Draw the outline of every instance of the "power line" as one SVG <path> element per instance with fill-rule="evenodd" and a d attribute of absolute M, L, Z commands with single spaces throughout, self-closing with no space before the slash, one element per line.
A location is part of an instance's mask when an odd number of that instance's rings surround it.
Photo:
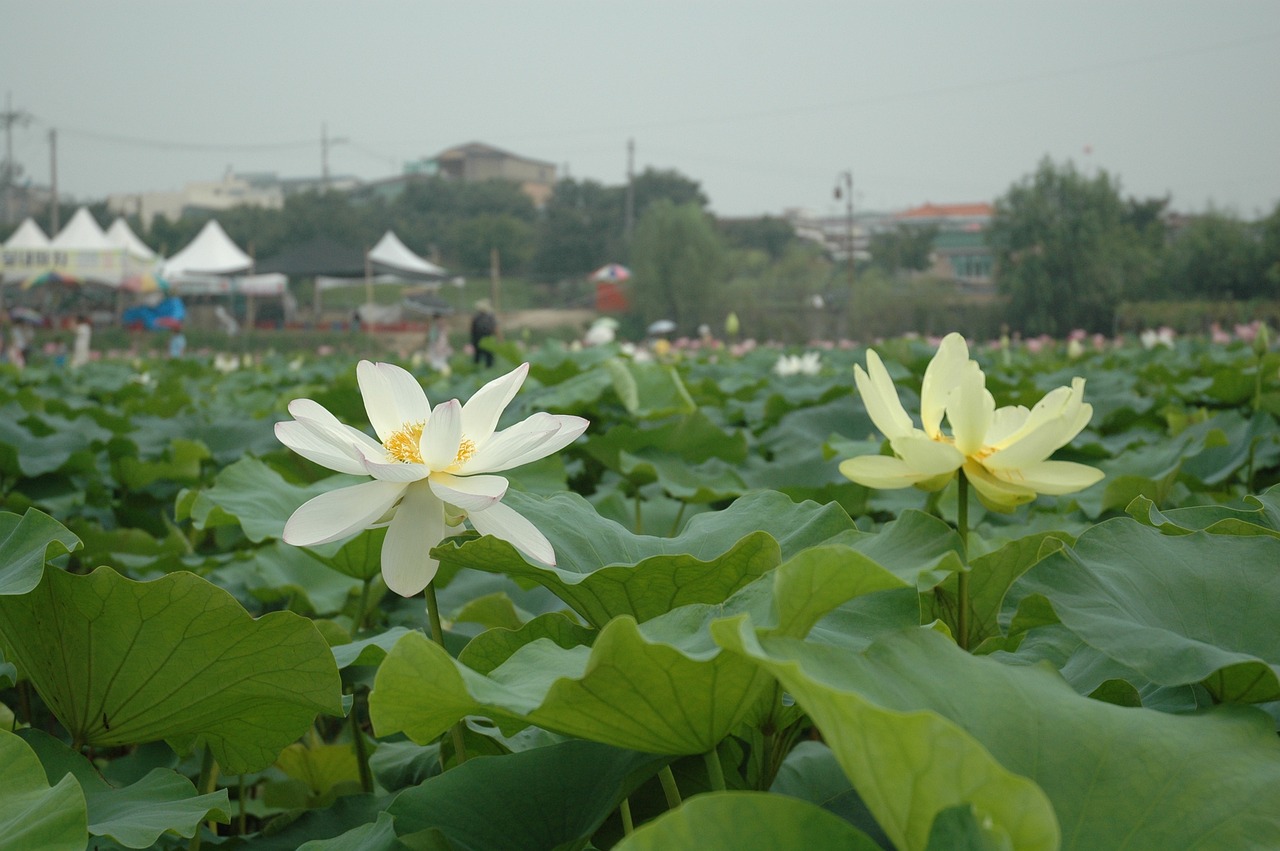
<path fill-rule="evenodd" d="M 63 134 L 104 142 L 127 145 L 158 150 L 180 150 L 206 152 L 244 152 L 312 148 L 316 146 L 316 139 L 280 142 L 238 143 L 207 143 L 157 139 L 106 133 L 73 127 L 38 116 L 33 116 L 35 123 L 42 124 L 50 128 L 56 127 Z"/>

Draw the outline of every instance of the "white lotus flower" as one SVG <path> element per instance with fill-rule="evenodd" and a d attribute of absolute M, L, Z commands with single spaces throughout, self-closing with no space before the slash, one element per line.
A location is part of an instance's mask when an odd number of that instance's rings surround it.
<path fill-rule="evenodd" d="M 867 352 L 867 371 L 855 364 L 855 379 L 870 418 L 889 441 L 894 456 L 863 456 L 842 461 L 840 470 L 847 478 L 869 487 L 889 489 L 916 486 L 926 490 L 939 490 L 962 468 L 983 504 L 994 510 L 1007 511 L 1034 499 L 1038 493 L 1057 495 L 1080 491 L 1103 478 L 1101 470 L 1073 462 L 1047 460 L 1054 451 L 1071 441 L 1089 422 L 1093 406 L 1083 402 L 1084 379 L 1074 378 L 1070 387 L 1059 387 L 1047 394 L 1031 410 L 1016 405 L 997 409 L 978 363 L 970 359 L 964 337 L 954 333 L 945 336 L 924 375 L 921 392 L 921 428 L 916 427 L 902 406 L 893 383 L 878 355 L 872 349 Z M 941 430 L 944 415 L 951 428 L 950 435 Z"/>
<path fill-rule="evenodd" d="M 775 374 L 781 377 L 787 377 L 797 375 L 817 375 L 821 369 L 821 354 L 815 350 L 799 355 L 781 355 L 776 362 L 773 370 Z"/>
<path fill-rule="evenodd" d="M 433 580 L 439 565 L 428 552 L 444 538 L 448 527 L 467 518 L 478 533 L 502 538 L 533 559 L 554 565 L 555 554 L 546 537 L 521 515 L 501 503 L 509 482 L 493 473 L 534 461 L 563 448 L 581 435 L 589 423 L 580 417 L 537 413 L 503 431 L 495 431 L 499 418 L 527 376 L 528 363 L 486 384 L 464 404 L 455 399 L 431 407 L 421 386 L 411 374 L 396 365 L 360 361 L 357 376 L 365 408 L 377 439 L 341 422 L 318 403 L 308 399 L 295 399 L 288 407 L 295 420 L 276 424 L 277 439 L 300 455 L 337 472 L 372 476 L 372 480 L 319 495 L 298 508 L 287 522 L 282 538 L 292 545 L 309 546 L 344 538 L 366 528 L 389 525 L 382 551 L 382 573 L 389 589 L 405 597 L 419 593 Z"/>

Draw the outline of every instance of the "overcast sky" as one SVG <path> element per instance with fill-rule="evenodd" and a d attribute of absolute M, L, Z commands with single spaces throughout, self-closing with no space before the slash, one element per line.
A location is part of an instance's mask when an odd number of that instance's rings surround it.
<path fill-rule="evenodd" d="M 796 206 L 827 214 L 844 209 L 831 195 L 839 172 L 852 170 L 858 208 L 888 210 L 919 204 L 993 200 L 1047 157 L 1116 174 L 1126 196 L 1172 195 L 1175 208 L 1191 212 L 1214 205 L 1251 218 L 1280 202 L 1280 4 L 1277 0 L 1182 2 L 900 2 L 520 0 L 457 2 L 197 1 L 5 0 L 0 5 L 0 93 L 35 120 L 13 130 L 14 158 L 38 184 L 50 180 L 49 130 L 56 127 L 59 189 L 84 200 L 119 192 L 177 189 L 189 181 L 218 179 L 225 170 L 272 171 L 288 178 L 320 174 L 322 123 L 338 141 L 330 149 L 330 172 L 375 179 L 400 172 L 401 164 L 464 142 L 480 141 L 568 169 L 571 176 L 617 185 L 625 182 L 627 141 L 634 138 L 636 168 L 675 169 L 701 183 L 718 215 L 775 214 Z"/>

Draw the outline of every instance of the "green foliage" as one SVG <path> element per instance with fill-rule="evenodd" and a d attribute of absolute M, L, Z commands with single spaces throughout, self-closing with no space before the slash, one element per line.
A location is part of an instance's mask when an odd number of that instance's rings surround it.
<path fill-rule="evenodd" d="M 893 229 L 872 234 L 869 247 L 873 264 L 890 273 L 902 270 L 923 271 L 930 266 L 933 242 L 937 235 L 938 230 L 936 226 L 926 227 L 915 227 L 904 225 L 899 225 Z"/>
<path fill-rule="evenodd" d="M 1264 285 L 1262 259 L 1254 227 L 1222 212 L 1212 211 L 1195 217 L 1182 229 L 1174 234 L 1162 257 L 1158 278 L 1159 297 L 1220 300 L 1246 299 L 1268 295 L 1275 290 Z"/>
<path fill-rule="evenodd" d="M 691 334 L 700 323 L 718 322 L 716 292 L 723 282 L 725 257 L 723 247 L 709 217 L 695 204 L 677 205 L 664 199 L 651 205 L 639 221 L 632 247 L 633 292 L 634 308 L 648 321 L 671 319 L 683 332 Z"/>
<path fill-rule="evenodd" d="M 1091 177 L 1079 173 L 1071 163 L 1059 167 L 1046 158 L 1034 174 L 1011 187 L 999 201 L 987 238 L 996 255 L 996 285 L 1008 301 L 1009 326 L 1027 333 L 1063 336 L 1074 328 L 1110 332 L 1114 312 L 1125 293 L 1142 279 L 1150 259 L 1129 220 L 1116 183 L 1105 171 Z"/>
<path fill-rule="evenodd" d="M 1058 457 L 1104 468 L 1104 482 L 1066 498 L 1043 497 L 1004 516 L 971 505 L 967 545 L 956 531 L 957 492 L 871 491 L 838 475 L 840 459 L 882 449 L 852 376 L 862 349 L 822 349 L 816 375 L 777 376 L 778 348 L 678 350 L 658 363 L 624 359 L 617 350 L 507 349 L 532 365 L 504 425 L 544 409 L 589 417 L 589 432 L 546 464 L 513 470 L 504 500 L 552 541 L 555 565 L 461 528 L 434 550 L 446 650 L 426 638 L 423 601 L 389 595 L 378 578 L 382 529 L 306 550 L 279 540 L 287 517 L 303 501 L 350 481 L 279 449 L 270 429 L 292 398 L 313 397 L 353 426 L 367 428 L 349 357 L 274 360 L 224 376 L 203 360 L 93 363 L 77 371 L 0 372 L 0 670 L 0 841 L 25 847 L 187 847 L 187 837 L 251 851 L 315 848 L 895 847 L 916 849 L 1271 847 L 1280 833 L 1280 745 L 1276 739 L 1280 657 L 1272 622 L 1280 603 L 1280 390 L 1276 352 L 1182 336 L 1171 349 L 1109 344 L 1069 358 L 1065 346 L 973 348 L 999 404 L 1028 404 L 1080 374 L 1094 418 Z M 933 345 L 913 337 L 876 346 L 911 409 Z M 486 376 L 466 369 L 420 375 L 432 400 L 471 396 Z M 763 252 L 735 255 L 741 275 L 769 266 Z M 669 808 L 664 788 L 675 784 L 684 804 Z"/>

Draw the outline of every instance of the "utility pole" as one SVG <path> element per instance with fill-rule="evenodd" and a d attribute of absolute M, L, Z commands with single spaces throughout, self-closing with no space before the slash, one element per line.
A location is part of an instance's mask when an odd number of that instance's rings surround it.
<path fill-rule="evenodd" d="M 846 202 L 846 253 L 849 296 L 851 301 L 854 293 L 855 279 L 855 236 L 853 212 L 853 183 L 851 171 L 847 170 L 837 174 L 837 180 L 834 190 L 834 197 L 838 200 L 843 196 Z"/>
<path fill-rule="evenodd" d="M 853 213 L 853 182 L 851 170 L 844 170 L 837 175 L 833 196 L 838 200 L 843 196 L 846 202 L 846 267 L 848 282 L 847 299 L 836 313 L 836 334 L 840 337 L 844 336 L 846 319 L 852 316 L 855 298 L 855 237 Z"/>
<path fill-rule="evenodd" d="M 60 229 L 60 213 L 57 174 L 57 130 L 52 128 L 49 131 L 50 161 L 50 193 L 51 197 L 50 210 L 50 223 L 51 233 L 56 235 Z"/>
<path fill-rule="evenodd" d="M 349 141 L 346 137 L 337 137 L 330 139 L 327 133 L 327 123 L 322 122 L 321 148 L 322 170 L 322 187 L 324 191 L 328 191 L 330 184 L 329 153 L 330 146 L 345 143 Z"/>
<path fill-rule="evenodd" d="M 635 215 L 634 206 L 635 202 L 634 195 L 634 139 L 629 139 L 627 145 L 627 179 L 625 207 L 624 232 L 625 239 L 629 242 L 633 232 Z"/>
<path fill-rule="evenodd" d="M 5 158 L 3 167 L 0 171 L 0 183 L 3 187 L 4 194 L 2 215 L 4 223 L 10 223 L 15 217 L 13 192 L 18 170 L 13 158 L 12 128 L 16 125 L 27 125 L 32 121 L 32 115 L 26 111 L 13 109 L 11 93 L 6 93 L 6 109 L 0 113 L 0 124 L 3 124 L 5 132 Z"/>

